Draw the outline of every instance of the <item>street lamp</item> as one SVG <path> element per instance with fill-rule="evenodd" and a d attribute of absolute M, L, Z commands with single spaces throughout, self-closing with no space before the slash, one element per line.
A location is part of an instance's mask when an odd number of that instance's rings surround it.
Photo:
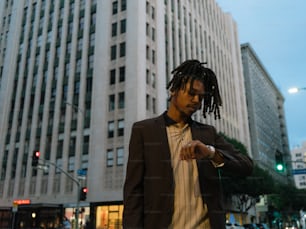
<path fill-rule="evenodd" d="M 295 87 L 291 87 L 293 88 L 289 88 L 288 91 L 290 94 L 296 93 L 302 90 L 306 90 L 306 87 L 299 88 Z"/>

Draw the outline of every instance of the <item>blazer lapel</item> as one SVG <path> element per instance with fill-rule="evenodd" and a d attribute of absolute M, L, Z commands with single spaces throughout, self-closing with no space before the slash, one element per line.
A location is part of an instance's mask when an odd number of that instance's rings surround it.
<path fill-rule="evenodd" d="M 161 114 L 156 120 L 156 129 L 157 131 L 153 134 L 157 136 L 156 137 L 157 141 L 161 143 L 160 148 L 161 146 L 160 154 L 161 160 L 166 163 L 169 163 L 170 167 L 171 165 L 171 160 L 170 151 L 167 134 L 165 122 L 163 117 Z"/>

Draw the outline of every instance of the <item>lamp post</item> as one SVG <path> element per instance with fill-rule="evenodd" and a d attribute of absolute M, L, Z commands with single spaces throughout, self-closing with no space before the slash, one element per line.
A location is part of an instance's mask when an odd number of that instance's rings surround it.
<path fill-rule="evenodd" d="M 306 90 L 306 87 L 299 88 L 297 87 L 291 87 L 293 88 L 289 88 L 288 91 L 290 94 L 298 93 L 298 92 L 302 90 Z"/>

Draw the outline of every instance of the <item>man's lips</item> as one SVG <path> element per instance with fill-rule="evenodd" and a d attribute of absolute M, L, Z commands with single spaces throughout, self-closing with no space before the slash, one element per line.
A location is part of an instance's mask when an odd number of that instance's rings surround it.
<path fill-rule="evenodd" d="M 187 107 L 192 109 L 195 110 L 199 109 L 200 106 L 198 105 L 187 105 Z"/>

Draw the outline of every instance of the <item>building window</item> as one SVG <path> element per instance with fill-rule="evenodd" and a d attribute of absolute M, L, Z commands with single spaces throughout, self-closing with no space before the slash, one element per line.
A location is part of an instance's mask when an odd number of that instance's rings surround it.
<path fill-rule="evenodd" d="M 124 134 L 124 119 L 120 119 L 119 121 L 118 119 L 118 136 L 123 136 Z"/>
<path fill-rule="evenodd" d="M 146 110 L 150 110 L 149 109 L 150 100 L 149 102 L 150 98 L 150 97 L 147 93 L 146 98 Z"/>
<path fill-rule="evenodd" d="M 71 2 L 69 10 L 69 14 L 72 15 L 73 15 L 74 7 L 74 2 Z"/>
<path fill-rule="evenodd" d="M 112 11 L 113 15 L 117 14 L 118 12 L 118 1 L 114 1 L 116 2 L 113 2 L 112 7 L 113 5 Z"/>
<path fill-rule="evenodd" d="M 88 168 L 89 155 L 87 154 L 83 154 L 81 157 L 81 169 L 85 170 L 89 169 Z"/>
<path fill-rule="evenodd" d="M 155 115 L 156 112 L 156 100 L 154 97 L 152 100 L 152 110 Z"/>
<path fill-rule="evenodd" d="M 89 143 L 90 137 L 88 136 L 84 136 L 83 143 L 83 153 L 82 151 L 83 155 L 88 155 L 89 153 Z"/>
<path fill-rule="evenodd" d="M 124 57 L 125 55 L 125 42 L 121 42 L 123 43 L 120 43 L 120 57 Z"/>
<path fill-rule="evenodd" d="M 156 86 L 156 77 L 155 73 L 152 73 L 152 87 L 155 88 Z"/>
<path fill-rule="evenodd" d="M 125 105 L 125 100 L 124 102 L 125 98 L 125 93 L 124 92 L 120 92 L 118 98 L 118 109 L 123 109 Z"/>
<path fill-rule="evenodd" d="M 116 45 L 112 45 L 114 46 L 111 46 L 111 60 L 115 60 L 116 58 Z"/>
<path fill-rule="evenodd" d="M 120 21 L 120 32 L 121 34 L 126 32 L 126 19 L 124 19 Z"/>
<path fill-rule="evenodd" d="M 68 171 L 71 171 L 69 172 L 74 171 L 75 163 L 75 157 L 73 156 L 71 157 L 69 157 L 68 162 Z"/>
<path fill-rule="evenodd" d="M 84 28 L 84 17 L 82 17 L 81 19 L 80 17 L 79 24 L 79 30 L 83 30 Z"/>
<path fill-rule="evenodd" d="M 8 155 L 8 151 L 7 149 L 4 153 L 2 162 L 1 172 L 1 176 L 0 180 L 2 181 L 5 180 L 6 173 L 7 169 L 6 171 L 7 163 Z"/>
<path fill-rule="evenodd" d="M 154 21 L 155 17 L 155 9 L 152 5 L 151 12 L 151 17 Z"/>
<path fill-rule="evenodd" d="M 146 71 L 146 83 L 149 84 L 150 80 L 150 71 L 148 68 Z"/>
<path fill-rule="evenodd" d="M 85 9 L 85 0 L 81 0 L 80 3 L 80 8 L 81 10 Z"/>
<path fill-rule="evenodd" d="M 76 73 L 80 73 L 81 71 L 81 67 L 82 63 L 81 59 L 78 59 L 76 65 Z"/>
<path fill-rule="evenodd" d="M 61 173 L 61 170 L 57 168 L 62 168 L 62 158 L 58 158 L 57 160 L 56 158 L 56 172 L 57 174 Z"/>
<path fill-rule="evenodd" d="M 115 95 L 113 94 L 111 95 L 109 95 L 109 111 L 113 111 L 115 107 Z"/>
<path fill-rule="evenodd" d="M 126 0 L 122 0 L 121 3 L 121 11 L 125 11 L 127 6 L 126 4 L 127 4 Z"/>
<path fill-rule="evenodd" d="M 149 60 L 150 56 L 150 52 L 149 54 L 150 49 L 148 45 L 146 47 L 146 59 Z"/>
<path fill-rule="evenodd" d="M 75 155 L 76 145 L 76 139 L 77 138 L 73 137 L 70 139 L 69 150 L 69 156 L 74 156 Z"/>
<path fill-rule="evenodd" d="M 107 205 L 105 206 L 97 206 L 96 210 L 97 220 L 98 218 L 99 216 L 99 222 L 98 219 L 95 223 L 95 225 L 93 225 L 93 228 L 101 228 L 100 225 L 107 225 L 109 229 L 110 228 L 120 228 L 119 225 L 122 225 L 122 219 L 123 205 Z"/>
<path fill-rule="evenodd" d="M 125 66 L 123 66 L 119 68 L 119 82 L 124 82 L 125 80 Z"/>
<path fill-rule="evenodd" d="M 155 64 L 155 50 L 152 50 L 152 63 Z"/>
<path fill-rule="evenodd" d="M 96 25 L 96 13 L 92 13 L 91 16 L 90 20 L 90 24 L 94 26 Z M 93 27 L 94 29 L 90 31 L 93 32 L 95 30 L 95 27 Z"/>
<path fill-rule="evenodd" d="M 111 85 L 115 84 L 116 80 L 116 70 L 114 69 L 113 68 L 110 72 L 110 85 Z"/>
<path fill-rule="evenodd" d="M 113 150 L 112 149 L 108 149 L 107 151 L 107 155 L 105 156 L 107 156 L 106 161 L 107 167 L 112 167 L 114 163 L 114 161 L 113 163 L 114 159 Z"/>
<path fill-rule="evenodd" d="M 83 38 L 80 38 L 78 41 L 77 46 L 77 50 L 80 51 L 82 50 L 83 46 Z"/>
<path fill-rule="evenodd" d="M 149 23 L 146 23 L 146 36 L 149 36 L 149 32 L 150 26 L 149 28 Z"/>
<path fill-rule="evenodd" d="M 124 164 L 124 151 L 123 147 L 119 147 L 118 149 L 117 147 L 117 156 L 116 161 L 118 166 L 120 166 Z"/>
<path fill-rule="evenodd" d="M 114 121 L 109 121 L 108 124 L 108 138 L 113 138 L 114 136 Z"/>
<path fill-rule="evenodd" d="M 88 68 L 91 69 L 94 67 L 94 55 L 90 55 L 88 59 Z"/>
<path fill-rule="evenodd" d="M 112 24 L 112 37 L 116 36 L 117 34 L 117 22 L 116 22 Z"/>
<path fill-rule="evenodd" d="M 72 35 L 73 31 L 73 24 L 71 21 L 68 25 L 68 35 Z"/>
<path fill-rule="evenodd" d="M 155 28 L 152 28 L 152 32 L 151 37 L 154 42 L 155 40 Z"/>
<path fill-rule="evenodd" d="M 149 8 L 150 6 L 148 0 L 146 3 L 146 13 L 149 14 Z"/>
<path fill-rule="evenodd" d="M 90 47 L 93 47 L 95 42 L 95 34 L 90 34 Z"/>

